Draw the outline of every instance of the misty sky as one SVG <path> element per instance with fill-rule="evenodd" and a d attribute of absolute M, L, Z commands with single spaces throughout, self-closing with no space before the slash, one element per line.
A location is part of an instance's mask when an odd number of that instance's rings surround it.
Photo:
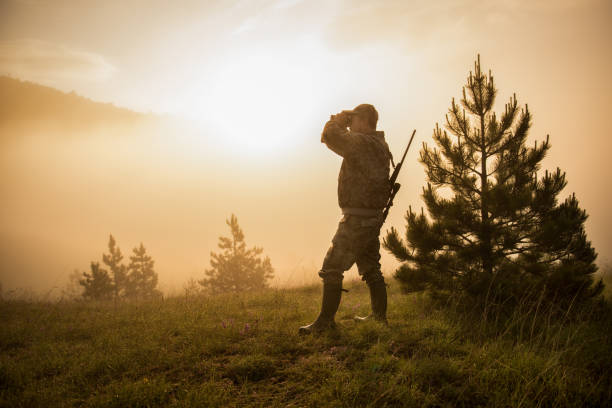
<path fill-rule="evenodd" d="M 415 105 L 429 93 L 444 95 L 441 106 L 458 90 L 477 52 L 501 80 L 502 95 L 517 91 L 520 96 L 533 103 L 526 93 L 539 93 L 551 103 L 567 92 L 589 93 L 610 90 L 610 80 L 603 77 L 612 65 L 611 37 L 612 5 L 609 1 L 587 0 L 567 0 L 551 1 L 517 0 L 493 2 L 471 0 L 411 1 L 190 1 L 169 2 L 155 0 L 107 1 L 100 3 L 71 0 L 1 0 L 0 5 L 0 68 L 2 72 L 66 90 L 74 90 L 96 100 L 105 101 L 143 111 L 167 112 L 195 117 L 207 117 L 207 108 L 219 100 L 214 84 L 228 76 L 236 82 L 261 79 L 270 82 L 252 90 L 263 91 L 272 81 L 261 71 L 271 71 L 282 84 L 296 92 L 287 103 L 307 99 L 311 104 L 328 108 L 354 104 L 351 99 L 359 97 Z M 327 112 L 310 106 L 312 112 Z M 408 118 L 411 111 L 403 108 Z"/>
<path fill-rule="evenodd" d="M 136 110 L 169 113 L 194 119 L 211 129 L 244 145 L 246 132 L 261 138 L 258 143 L 271 150 L 320 133 L 321 123 L 332 112 L 367 101 L 379 107 L 382 127 L 392 131 L 416 127 L 428 137 L 436 121 L 442 121 L 451 97 L 458 95 L 477 52 L 481 54 L 484 67 L 492 69 L 500 89 L 498 102 L 503 103 L 516 91 L 520 102 L 529 103 L 535 116 L 534 137 L 542 138 L 549 132 L 557 151 L 571 146 L 570 137 L 590 140 L 605 139 L 604 118 L 611 105 L 612 81 L 612 2 L 595 0 L 521 1 L 492 2 L 471 0 L 411 1 L 179 1 L 170 6 L 165 1 L 149 0 L 90 2 L 74 0 L 0 0 L 0 73 L 79 93 L 99 101 L 110 102 Z M 581 160 L 588 158 L 587 149 L 579 148 Z M 229 121 L 246 123 L 240 126 L 228 126 Z"/>
<path fill-rule="evenodd" d="M 422 206 L 419 194 L 426 177 L 417 160 L 420 142 L 429 142 L 436 122 L 442 123 L 452 97 L 460 97 L 462 87 L 478 53 L 484 68 L 491 69 L 499 89 L 497 111 L 515 92 L 520 104 L 528 103 L 534 119 L 529 141 L 544 140 L 550 133 L 552 148 L 544 164 L 550 170 L 558 166 L 567 172 L 569 184 L 563 195 L 575 193 L 589 214 L 588 233 L 603 260 L 612 256 L 612 218 L 608 209 L 612 194 L 609 189 L 611 137 L 607 121 L 612 104 L 612 2 L 599 0 L 423 1 L 176 1 L 143 0 L 94 2 L 74 0 L 0 0 L 0 73 L 32 81 L 143 112 L 165 113 L 191 119 L 207 133 L 206 143 L 218 143 L 253 163 L 266 164 L 293 160 L 311 161 L 303 155 L 315 149 L 323 150 L 311 159 L 330 171 L 328 178 L 334 182 L 339 161 L 319 145 L 320 131 L 329 114 L 366 102 L 374 104 L 380 112 L 379 128 L 385 130 L 390 147 L 397 156 L 412 128 L 417 128 L 417 142 L 407 161 L 397 208 L 390 221 L 398 226 L 407 205 Z M 320 205 L 338 214 L 335 200 Z"/>

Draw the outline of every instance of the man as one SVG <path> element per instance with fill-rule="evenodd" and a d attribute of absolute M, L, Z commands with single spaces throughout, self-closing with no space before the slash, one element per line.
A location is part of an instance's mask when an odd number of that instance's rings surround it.
<path fill-rule="evenodd" d="M 350 111 L 344 111 L 331 117 L 325 125 L 320 141 L 326 144 L 329 149 L 343 157 L 338 183 L 338 199 L 343 215 L 319 273 L 323 281 L 323 295 L 321 312 L 315 322 L 299 329 L 300 334 L 318 332 L 335 327 L 334 317 L 340 302 L 342 290 L 343 273 L 356 262 L 360 276 L 369 286 L 371 299 L 372 315 L 364 319 L 373 318 L 386 324 L 387 297 L 385 281 L 380 269 L 380 250 L 379 235 L 382 224 L 382 213 L 390 194 L 389 174 L 392 157 L 384 137 L 384 132 L 376 131 L 378 113 L 372 104 L 362 104 Z"/>

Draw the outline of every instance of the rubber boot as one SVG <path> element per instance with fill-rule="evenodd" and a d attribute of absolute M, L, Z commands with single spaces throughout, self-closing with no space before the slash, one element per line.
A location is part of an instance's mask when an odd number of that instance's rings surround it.
<path fill-rule="evenodd" d="M 342 285 L 327 283 L 324 282 L 323 289 L 323 294 L 321 312 L 315 321 L 309 325 L 304 326 L 299 328 L 299 334 L 304 335 L 323 331 L 335 328 L 335 324 L 334 317 L 338 309 L 341 297 L 342 289 Z"/>
<path fill-rule="evenodd" d="M 355 320 L 360 321 L 375 320 L 385 324 L 387 324 L 386 314 L 387 308 L 387 298 L 386 285 L 384 280 L 379 280 L 369 285 L 372 312 L 369 316 L 363 317 L 355 316 Z"/>

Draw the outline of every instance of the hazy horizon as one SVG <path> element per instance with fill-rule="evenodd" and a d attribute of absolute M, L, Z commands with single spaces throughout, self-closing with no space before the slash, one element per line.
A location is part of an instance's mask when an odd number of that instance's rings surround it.
<path fill-rule="evenodd" d="M 236 213 L 249 246 L 262 246 L 276 270 L 276 284 L 298 284 L 319 279 L 316 274 L 340 217 L 335 192 L 340 159 L 319 143 L 320 132 L 329 115 L 365 102 L 375 104 L 380 114 L 379 129 L 384 131 L 392 151 L 398 157 L 414 127 L 418 131 L 400 178 L 402 187 L 383 231 L 392 226 L 404 231 L 403 217 L 409 205 L 420 209 L 425 174 L 417 160 L 422 141 L 432 145 L 432 128 L 443 121 L 452 97 L 457 98 L 478 53 L 484 68 L 491 69 L 498 88 L 497 113 L 515 92 L 520 105 L 528 104 L 534 118 L 528 143 L 550 139 L 552 147 L 542 169 L 567 171 L 568 185 L 559 199 L 575 194 L 588 214 L 587 234 L 603 263 L 612 255 L 612 219 L 607 204 L 612 195 L 605 180 L 612 167 L 606 153 L 611 150 L 607 116 L 612 104 L 612 3 L 598 0 L 545 2 L 515 0 L 492 4 L 470 0 L 459 2 L 384 1 L 375 3 L 339 1 L 183 2 L 171 8 L 162 2 L 108 2 L 98 6 L 75 1 L 0 0 L 0 73 L 137 111 L 167 116 L 136 125 L 66 131 L 51 128 L 9 138 L 12 129 L 0 124 L 3 208 L 1 233 L 3 262 L 0 278 L 4 291 L 25 286 L 41 291 L 65 284 L 72 269 L 88 270 L 90 260 L 100 260 L 112 232 L 126 257 L 142 241 L 155 260 L 162 288 L 180 288 L 190 277 L 201 278 L 219 237 L 229 234 L 225 219 Z M 383 250 L 383 271 L 390 277 L 396 264 Z M 45 259 L 50 269 L 39 270 Z"/>

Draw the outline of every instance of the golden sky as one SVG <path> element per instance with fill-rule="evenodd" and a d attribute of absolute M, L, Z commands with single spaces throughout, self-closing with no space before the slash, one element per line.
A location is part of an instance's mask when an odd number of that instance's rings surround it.
<path fill-rule="evenodd" d="M 498 109 L 515 92 L 520 104 L 528 103 L 534 117 L 530 140 L 542 140 L 550 133 L 552 148 L 544 166 L 566 170 L 569 184 L 563 195 L 575 193 L 589 215 L 588 233 L 603 260 L 612 255 L 612 218 L 608 209 L 612 195 L 609 186 L 611 140 L 608 119 L 612 106 L 612 6 L 610 0 L 506 1 L 451 0 L 431 1 L 316 1 L 296 0 L 266 1 L 206 1 L 110 0 L 102 2 L 71 0 L 0 0 L 0 72 L 139 111 L 169 114 L 191 120 L 202 132 L 182 140 L 176 155 L 193 157 L 183 162 L 192 163 L 212 145 L 224 150 L 233 170 L 267 175 L 255 185 L 252 177 L 244 177 L 245 193 L 218 205 L 220 218 L 203 253 L 213 249 L 216 236 L 226 233 L 222 220 L 235 211 L 246 233 L 248 243 L 262 245 L 284 271 L 302 264 L 319 266 L 339 215 L 334 195 L 339 159 L 319 144 L 320 131 L 329 114 L 363 103 L 373 103 L 380 112 L 379 129 L 385 130 L 390 147 L 397 157 L 413 127 L 418 133 L 402 177 L 403 186 L 388 224 L 403 227 L 402 217 L 408 205 L 422 206 L 419 194 L 426 177 L 416 159 L 421 142 L 429 142 L 436 122 L 442 123 L 452 97 L 458 97 L 478 53 L 485 68 L 492 70 L 498 87 Z M 272 215 L 260 218 L 258 206 L 270 206 L 270 201 L 283 203 L 276 211 L 295 220 L 294 229 L 308 231 L 308 242 L 291 243 Z M 179 276 L 187 276 L 208 263 L 203 255 Z M 301 191 L 303 196 L 278 191 L 283 184 Z M 123 252 L 138 243 L 129 241 Z M 393 264 L 387 260 L 382 266 L 392 269 Z M 107 237 L 96 238 L 104 246 Z M 168 270 L 172 262 L 160 263 Z"/>

